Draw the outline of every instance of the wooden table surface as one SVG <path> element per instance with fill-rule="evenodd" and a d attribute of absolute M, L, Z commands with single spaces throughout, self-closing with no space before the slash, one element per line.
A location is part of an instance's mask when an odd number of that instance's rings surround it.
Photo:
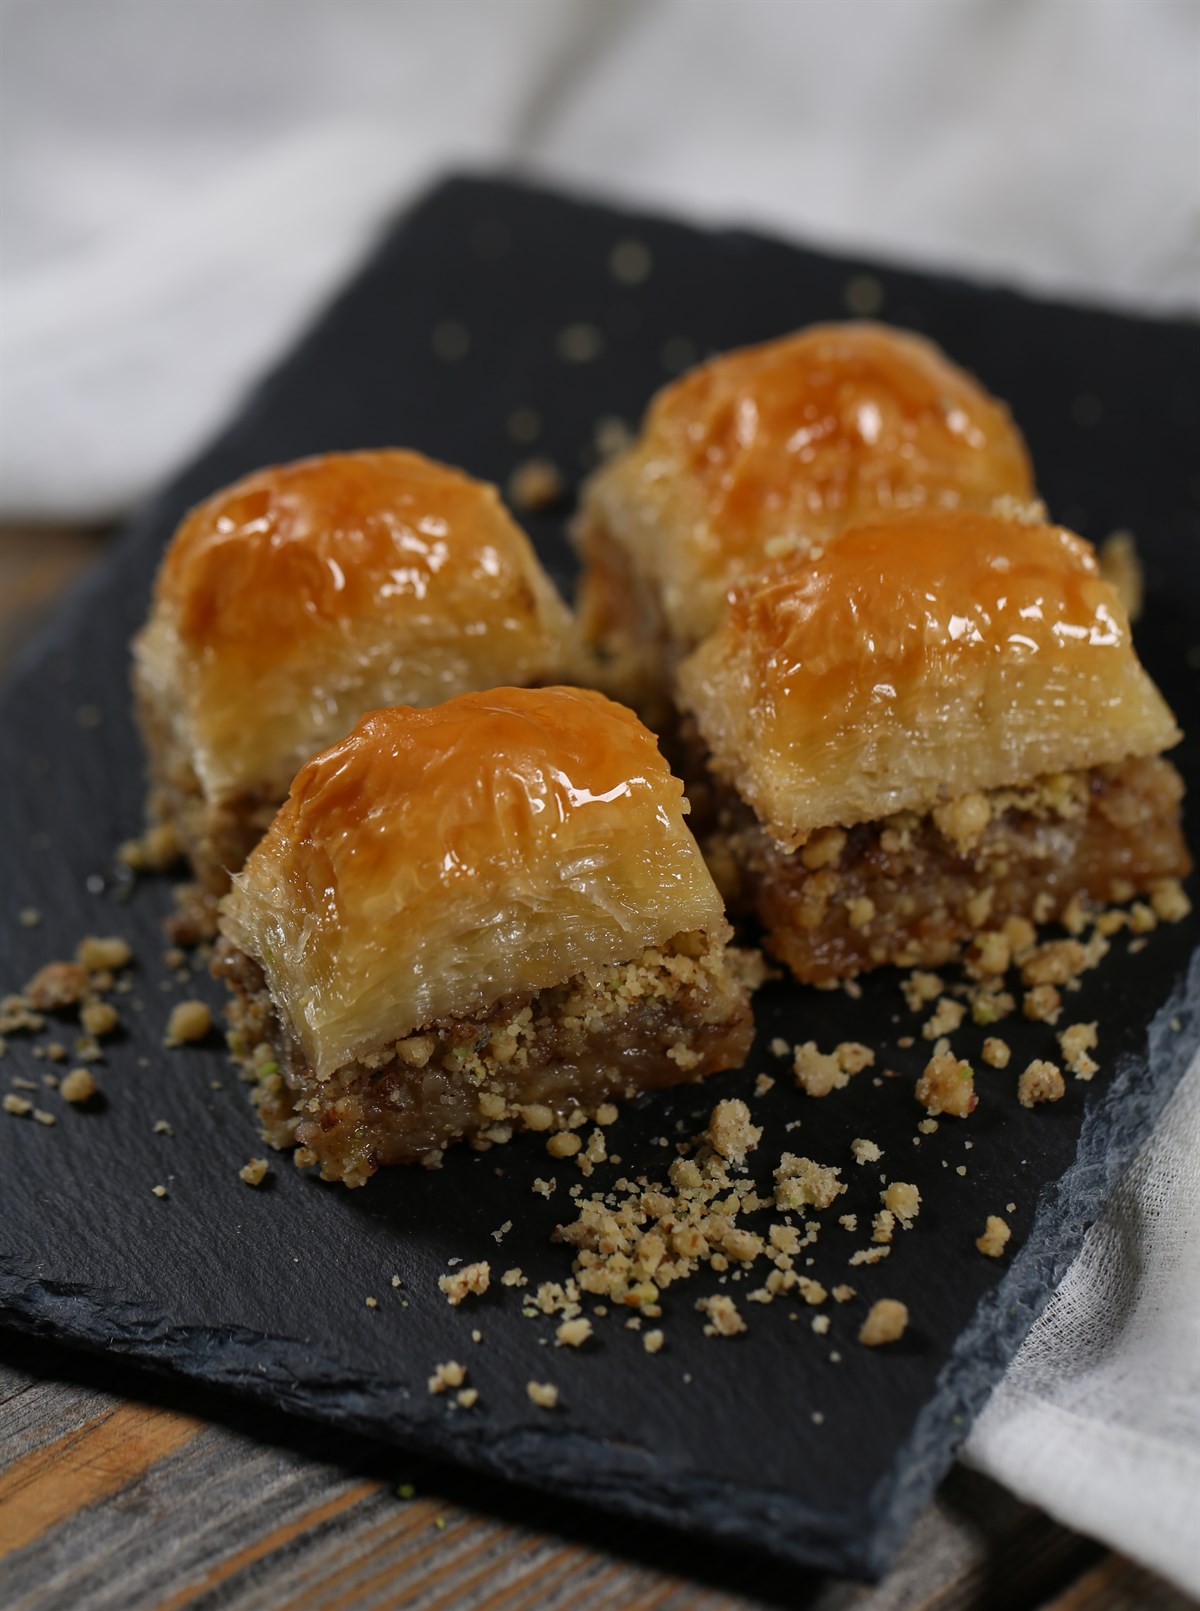
<path fill-rule="evenodd" d="M 477 1479 L 379 1447 L 133 1372 L 120 1361 L 79 1355 L 0 1329 L 0 1606 L 5 1611 L 215 1611 L 216 1607 L 350 1611 L 744 1611 L 764 1606 L 829 1611 L 1182 1611 L 1192 1603 L 1140 1568 L 1056 1524 L 976 1474 L 957 1468 L 942 1486 L 886 1582 L 873 1590 L 776 1566 Z M 66 585 L 105 552 L 104 532 L 0 526 L 0 668 L 33 633 Z"/>

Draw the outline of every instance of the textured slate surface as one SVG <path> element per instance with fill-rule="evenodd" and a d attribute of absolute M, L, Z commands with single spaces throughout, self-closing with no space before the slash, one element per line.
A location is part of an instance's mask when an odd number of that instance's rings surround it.
<path fill-rule="evenodd" d="M 441 186 L 390 234 L 369 266 L 218 442 L 134 523 L 113 555 L 20 669 L 0 708 L 5 783 L 0 802 L 0 985 L 13 987 L 88 931 L 127 933 L 140 959 L 123 1035 L 100 1068 L 102 1111 L 61 1114 L 56 1128 L 0 1121 L 0 1322 L 144 1363 L 514 1481 L 814 1566 L 868 1575 L 883 1570 L 1177 1079 L 1200 1035 L 1196 920 L 1160 932 L 1135 956 L 1123 942 L 1071 1004 L 1071 1017 L 1100 1019 L 1104 1074 L 1040 1113 L 1016 1105 L 1015 1072 L 983 1074 L 977 1114 L 915 1145 L 911 1081 L 924 1057 L 895 1043 L 916 1028 L 891 973 L 869 979 L 861 1001 L 775 984 L 759 997 L 760 1042 L 743 1073 L 628 1110 L 609 1137 L 621 1168 L 600 1168 L 587 1189 L 623 1173 L 660 1174 L 671 1154 L 656 1139 L 697 1128 L 718 1094 L 746 1094 L 765 1126 L 763 1166 L 786 1145 L 850 1167 L 839 1213 L 876 1207 L 879 1171 L 849 1166 L 849 1140 L 867 1134 L 885 1148 L 889 1176 L 918 1181 L 925 1200 L 918 1226 L 879 1267 L 849 1271 L 845 1260 L 867 1237 L 827 1227 L 810 1273 L 860 1289 L 821 1340 L 798 1305 L 748 1306 L 750 1334 L 729 1342 L 703 1339 L 694 1282 L 665 1295 L 666 1349 L 648 1360 L 636 1335 L 609 1321 L 584 1351 L 554 1350 L 551 1320 L 525 1320 L 511 1291 L 450 1311 L 435 1286 L 451 1256 L 521 1265 L 532 1280 L 565 1278 L 568 1254 L 548 1241 L 576 1175 L 530 1139 L 487 1154 L 451 1154 L 443 1172 L 392 1171 L 356 1194 L 324 1186 L 277 1160 L 268 1187 L 250 1192 L 235 1171 L 259 1147 L 246 1097 L 217 1044 L 166 1053 L 160 1044 L 169 1003 L 211 985 L 175 985 L 160 964 L 164 882 L 127 890 L 111 877 L 111 847 L 140 822 L 139 757 L 126 706 L 127 637 L 143 615 L 157 554 L 185 507 L 255 465 L 311 451 L 396 442 L 414 445 L 501 481 L 524 454 L 505 429 L 514 408 L 536 408 L 545 425 L 537 446 L 577 480 L 591 461 L 594 423 L 607 415 L 634 421 L 673 361 L 844 313 L 847 282 L 866 267 L 740 233 L 707 234 L 506 184 L 467 179 Z M 1149 605 L 1138 636 L 1146 662 L 1185 721 L 1197 708 L 1200 485 L 1192 470 L 1200 417 L 1198 331 L 1065 307 L 874 265 L 886 318 L 931 333 L 1015 407 L 1054 515 L 1097 539 L 1119 525 L 1135 529 L 1148 564 Z M 856 1085 L 820 1104 L 804 1099 L 765 1047 L 774 1037 L 869 1040 L 904 1078 Z M 853 1342 L 865 1302 L 885 1294 L 908 1301 L 914 1325 L 898 1348 L 872 1353 Z M 429 1369 L 448 1357 L 467 1361 L 482 1403 L 468 1414 L 426 1394 Z M 632 237 L 652 247 L 654 268 L 643 284 L 621 285 L 607 266 L 613 244 Z M 1000 1264 L 971 1247 L 985 1216 L 1012 1201 L 1013 1255 Z M 557 578 L 571 582 L 561 510 L 527 522 Z M 601 332 L 601 352 L 588 363 L 564 360 L 559 335 L 576 322 Z M 1053 1051 L 1051 1030 L 1024 1022 L 1004 1031 L 1021 1059 Z M 40 1078 L 46 1067 L 14 1038 L 0 1074 Z M 555 1380 L 563 1402 L 552 1416 L 527 1404 L 528 1378 Z M 560 1186 L 549 1202 L 529 1190 L 533 1177 L 556 1173 Z M 1177 754 L 1196 799 L 1198 746 Z M 766 1098 L 751 1095 L 757 1071 L 782 1076 Z M 26 905 L 45 915 L 32 931 L 16 920 Z"/>

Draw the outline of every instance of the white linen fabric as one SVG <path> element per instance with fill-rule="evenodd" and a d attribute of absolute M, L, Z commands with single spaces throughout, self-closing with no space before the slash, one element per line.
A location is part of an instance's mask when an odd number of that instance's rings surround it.
<path fill-rule="evenodd" d="M 456 165 L 507 166 L 699 218 L 764 225 L 811 241 L 1148 310 L 1200 310 L 1200 8 L 1191 0 L 226 0 L 0 0 L 0 517 L 93 520 L 121 514 L 196 450 L 362 256 L 384 223 L 425 182 Z M 1064 1521 L 1105 1539 L 1200 1594 L 1200 1293 L 1196 1252 L 1200 1205 L 1195 1147 L 1200 1081 L 1196 1068 L 992 1400 L 967 1449 L 972 1461 Z"/>

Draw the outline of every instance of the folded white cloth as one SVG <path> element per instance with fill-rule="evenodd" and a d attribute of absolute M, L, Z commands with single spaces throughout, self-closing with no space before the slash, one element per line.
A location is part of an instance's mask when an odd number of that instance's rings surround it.
<path fill-rule="evenodd" d="M 1200 308 L 1197 229 L 1200 12 L 1193 0 L 579 0 L 238 0 L 4 0 L 0 100 L 0 515 L 94 519 L 122 513 L 196 449 L 362 255 L 385 219 L 431 175 L 461 162 L 512 165 L 700 218 L 763 224 L 818 242 L 1144 308 Z M 1200 1493 L 1196 1232 L 1200 1227 L 1195 1140 L 1200 1087 L 1196 1070 L 1033 1333 L 971 1439 L 969 1457 L 1032 1501 L 1200 1592 L 1195 1540 Z"/>
<path fill-rule="evenodd" d="M 1187 1592 L 1200 1598 L 1200 1166 L 1200 1059 L 1195 1060 L 1146 1146 L 1086 1238 L 1083 1248 L 992 1397 L 966 1445 L 965 1459 L 1065 1524 L 1098 1538 L 1165 1575 Z"/>

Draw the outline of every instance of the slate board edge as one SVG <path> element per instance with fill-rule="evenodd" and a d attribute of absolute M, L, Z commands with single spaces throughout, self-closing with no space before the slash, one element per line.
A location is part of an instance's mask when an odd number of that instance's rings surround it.
<path fill-rule="evenodd" d="M 385 1434 L 419 1436 L 424 1449 L 491 1473 L 742 1547 L 760 1547 L 769 1528 L 773 1553 L 798 1565 L 873 1577 L 882 1575 L 1004 1369 L 1074 1257 L 1112 1187 L 1136 1154 L 1188 1064 L 1198 1025 L 1190 1021 L 1191 1036 L 1172 1035 L 1172 1065 L 1157 1077 L 1115 1145 L 1109 1137 L 1119 1106 L 1149 1071 L 1149 1058 L 1126 1058 L 1086 1121 L 1072 1169 L 1042 1193 L 1033 1230 L 1001 1284 L 979 1308 L 938 1380 L 937 1394 L 921 1412 L 897 1469 L 905 1474 L 878 1483 L 858 1520 L 831 1541 L 826 1517 L 813 1526 L 810 1512 L 788 1495 L 683 1477 L 688 1501 L 680 1514 L 668 1480 L 634 1469 L 601 1441 L 565 1430 L 523 1431 L 493 1441 L 432 1416 L 395 1415 Z M 381 1421 L 368 1407 L 379 1395 L 357 1383 L 364 1405 L 347 1414 L 347 1372 L 332 1365 L 315 1394 L 288 1388 L 293 1341 L 224 1329 L 206 1334 L 169 1328 L 145 1306 L 121 1303 L 129 1330 L 114 1337 L 111 1308 L 102 1327 L 69 1289 L 0 1268 L 0 1325 L 17 1325 L 87 1349 L 128 1353 L 156 1373 L 185 1376 L 247 1395 L 264 1396 L 263 1344 L 275 1348 L 273 1398 L 304 1415 L 380 1437 Z M 193 482 L 203 496 L 205 467 L 274 398 L 315 333 L 336 322 L 339 310 L 401 245 L 407 225 L 450 192 L 521 193 L 588 210 L 611 210 L 627 230 L 639 215 L 587 197 L 565 196 L 539 183 L 467 175 L 436 184 L 380 234 L 375 250 L 275 367 L 248 392 L 233 421 L 158 492 L 119 538 L 108 558 L 73 590 L 55 618 L 19 657 L 0 698 L 0 714 L 53 653 L 70 642 L 89 603 L 112 586 L 163 523 L 162 510 Z M 921 277 L 959 295 L 980 292 L 1078 313 L 1072 304 L 961 278 L 836 254 L 790 240 L 786 244 L 842 264 Z M 1200 952 L 1193 956 L 1187 989 L 1160 1011 L 1148 1030 L 1148 1047 L 1174 1013 L 1194 1009 L 1200 989 Z M 222 1356 L 203 1366 L 179 1363 L 177 1343 L 188 1361 L 200 1337 Z M 571 1481 L 572 1452 L 586 1449 L 590 1465 L 586 1487 Z M 726 241 L 759 239 L 751 230 L 718 228 L 699 231 Z M 1087 308 L 1090 317 L 1137 318 L 1121 311 Z M 1168 327 L 1181 321 L 1145 317 L 1146 326 Z M 312 1352 L 304 1350 L 305 1368 L 313 1374 Z M 1066 1208 L 1069 1230 L 1054 1221 Z M 657 219 L 695 229 L 687 220 Z M 598 1497 L 597 1475 L 608 1488 Z M 336 1410 L 326 1395 L 338 1392 Z"/>
<path fill-rule="evenodd" d="M 868 1562 L 872 1576 L 882 1577 L 898 1553 L 930 1493 L 949 1468 L 990 1395 L 1081 1250 L 1085 1236 L 1100 1215 L 1112 1191 L 1136 1159 L 1200 1049 L 1200 947 L 1192 954 L 1187 974 L 1147 1027 L 1144 1054 L 1123 1056 L 1101 1102 L 1086 1112 L 1073 1165 L 1040 1193 L 1035 1223 L 1002 1282 L 980 1303 L 970 1324 L 958 1337 L 955 1348 L 893 1469 L 903 1475 L 882 1481 L 871 1498 L 875 1545 Z M 1142 1101 L 1128 1102 L 1141 1089 Z"/>

